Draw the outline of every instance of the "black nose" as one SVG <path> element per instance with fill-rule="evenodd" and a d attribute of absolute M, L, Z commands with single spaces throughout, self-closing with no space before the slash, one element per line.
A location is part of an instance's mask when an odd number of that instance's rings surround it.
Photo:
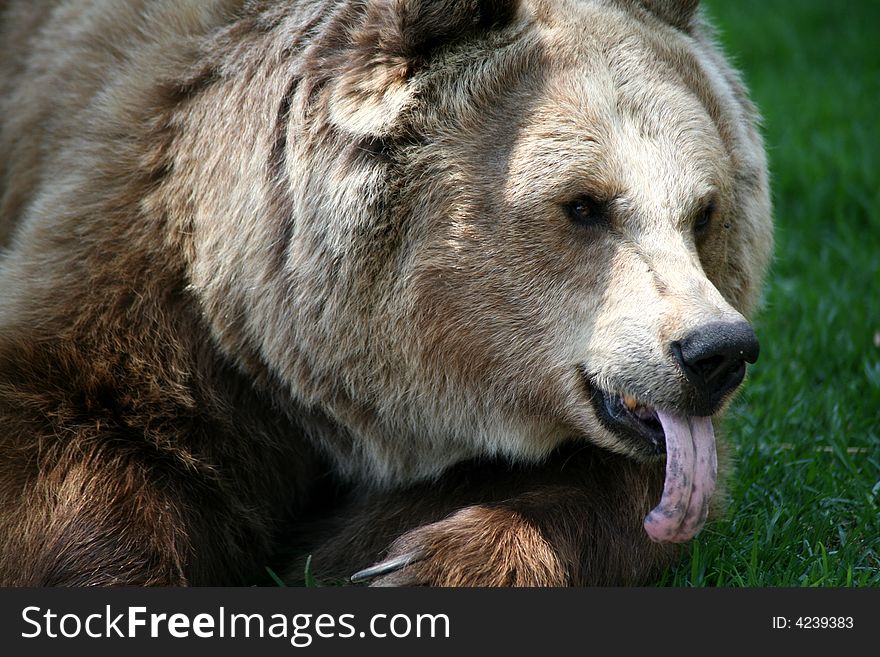
<path fill-rule="evenodd" d="M 734 322 L 714 322 L 703 325 L 688 335 L 683 340 L 672 343 L 672 352 L 691 383 L 695 386 L 711 405 L 717 404 L 723 396 L 740 385 L 744 377 L 746 363 L 755 363 L 759 354 L 759 344 L 756 336 L 750 325 L 744 321 Z"/>

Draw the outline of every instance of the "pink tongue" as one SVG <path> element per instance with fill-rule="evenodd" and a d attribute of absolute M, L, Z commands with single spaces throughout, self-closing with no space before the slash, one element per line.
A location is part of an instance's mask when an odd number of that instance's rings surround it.
<path fill-rule="evenodd" d="M 714 431 L 710 417 L 681 417 L 667 414 L 658 409 L 657 413 L 665 434 L 667 456 L 665 486 L 660 502 L 645 518 L 644 527 L 651 539 L 657 542 L 685 542 L 694 537 L 702 527 L 707 517 L 710 498 L 714 491 L 717 469 Z"/>

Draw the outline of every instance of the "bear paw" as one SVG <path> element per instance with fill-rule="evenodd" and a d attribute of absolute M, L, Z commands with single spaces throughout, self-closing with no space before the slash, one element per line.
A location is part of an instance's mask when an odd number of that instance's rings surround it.
<path fill-rule="evenodd" d="M 410 530 L 391 545 L 385 560 L 352 576 L 352 583 L 368 583 L 372 586 L 439 586 L 443 587 L 562 586 L 569 584 L 569 577 L 558 554 L 537 528 L 515 511 L 504 507 L 472 506 L 460 510 L 440 521 Z"/>

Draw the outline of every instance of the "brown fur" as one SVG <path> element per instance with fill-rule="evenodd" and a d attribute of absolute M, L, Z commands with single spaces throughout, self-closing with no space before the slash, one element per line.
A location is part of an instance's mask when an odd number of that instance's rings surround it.
<path fill-rule="evenodd" d="M 353 500 L 334 522 L 324 525 L 325 540 L 312 550 L 311 571 L 326 582 L 346 579 L 355 569 L 366 568 L 380 557 L 391 558 L 416 552 L 421 557 L 411 567 L 376 580 L 378 585 L 511 586 L 641 585 L 658 575 L 680 549 L 675 546 L 651 543 L 641 526 L 644 510 L 656 503 L 663 485 L 659 469 L 591 447 L 571 447 L 559 451 L 540 469 L 512 467 L 504 463 L 467 464 L 453 469 L 440 482 Z M 303 563 L 289 574 L 294 581 L 304 575 Z"/>
<path fill-rule="evenodd" d="M 383 581 L 389 583 L 548 585 L 645 582 L 676 552 L 648 542 L 640 520 L 657 499 L 663 462 L 601 425 L 584 396 L 584 378 L 668 408 L 695 409 L 694 393 L 665 348 L 699 323 L 751 314 L 771 247 L 766 167 L 754 110 L 691 1 L 466 1 L 62 0 L 0 3 L 0 296 L 0 583 L 18 585 L 249 583 L 283 546 L 291 527 L 329 576 L 416 548 L 425 558 Z M 566 219 L 559 206 L 585 192 L 610 200 L 607 230 L 586 232 Z M 690 226 L 709 198 L 717 205 L 711 233 L 697 241 Z"/>

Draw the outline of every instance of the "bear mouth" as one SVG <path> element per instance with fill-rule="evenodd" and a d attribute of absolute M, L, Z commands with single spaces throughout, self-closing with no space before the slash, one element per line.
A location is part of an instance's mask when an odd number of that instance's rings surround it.
<path fill-rule="evenodd" d="M 662 496 L 658 504 L 645 515 L 643 527 L 652 541 L 678 543 L 690 540 L 699 532 L 706 520 L 717 477 L 717 458 L 714 429 L 711 417 L 686 415 L 641 403 L 630 395 L 604 391 L 589 377 L 585 376 L 591 402 L 601 423 L 637 455 L 653 456 L 665 454 L 665 478 Z"/>
<path fill-rule="evenodd" d="M 605 428 L 640 456 L 655 457 L 666 453 L 666 437 L 656 409 L 646 404 L 640 402 L 630 395 L 607 392 L 599 387 L 591 378 L 585 377 L 591 403 L 598 418 Z"/>

